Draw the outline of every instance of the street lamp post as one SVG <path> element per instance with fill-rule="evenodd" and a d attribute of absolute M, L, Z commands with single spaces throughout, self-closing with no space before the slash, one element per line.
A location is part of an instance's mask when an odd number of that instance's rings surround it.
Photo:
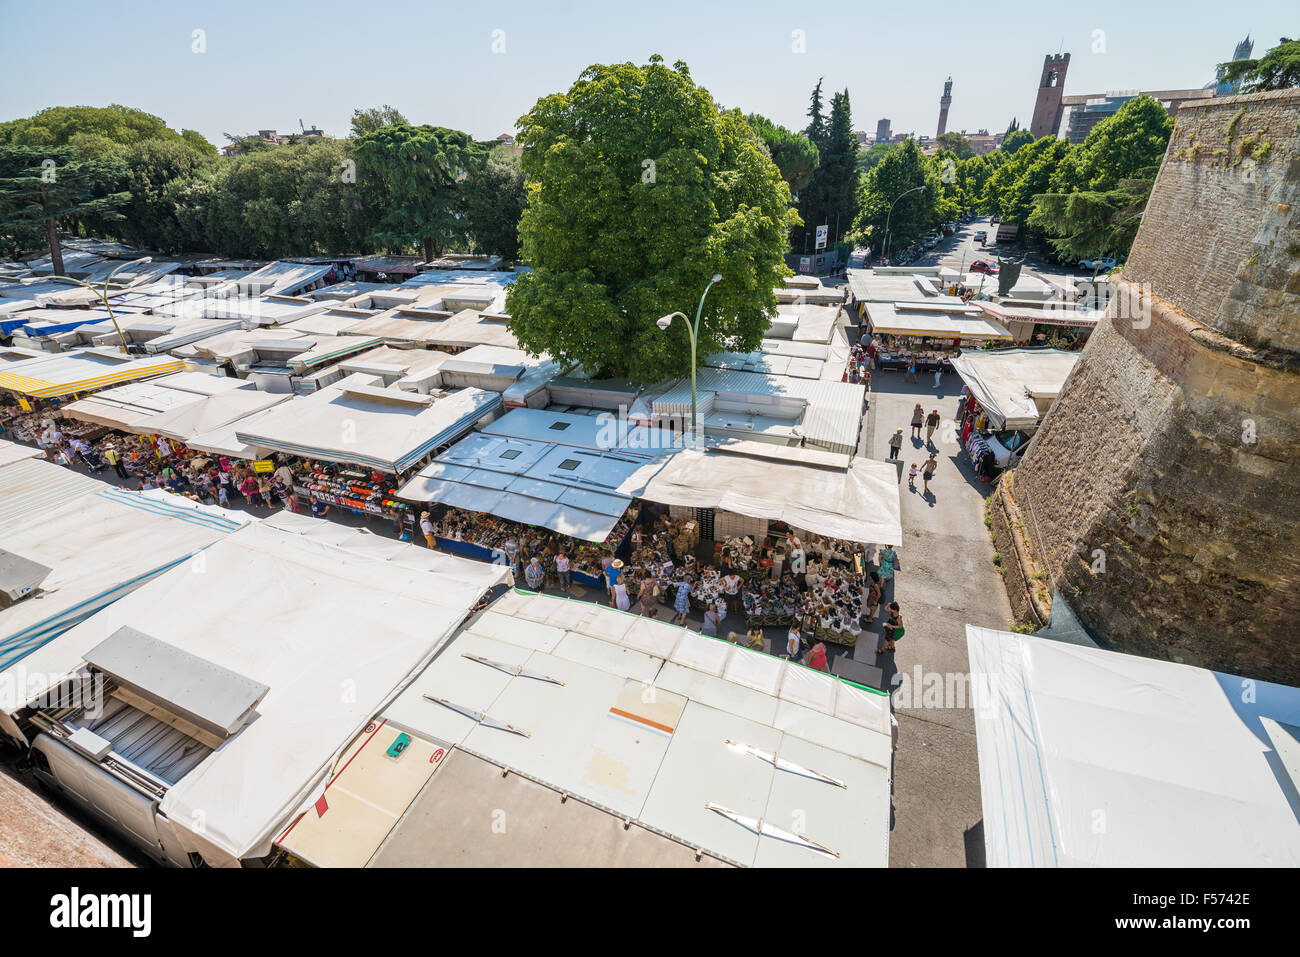
<path fill-rule="evenodd" d="M 674 318 L 679 316 L 686 322 L 691 344 L 691 422 L 692 434 L 698 431 L 697 415 L 696 384 L 697 350 L 698 331 L 704 302 L 710 289 L 723 278 L 721 274 L 714 274 L 705 288 L 698 305 L 694 326 L 691 327 L 689 318 L 681 312 L 674 312 L 658 319 L 656 324 L 660 330 L 667 330 Z"/>
<path fill-rule="evenodd" d="M 143 257 L 139 259 L 124 263 L 113 270 L 105 277 L 102 290 L 97 289 L 84 281 L 65 275 L 55 275 L 50 278 L 65 280 L 83 286 L 99 297 L 107 311 L 117 333 L 120 343 L 119 347 L 123 354 L 129 354 L 126 341 L 111 307 L 108 296 L 108 288 L 112 277 L 122 270 L 130 266 L 148 263 L 152 261 L 152 257 Z"/>
<path fill-rule="evenodd" d="M 899 195 L 891 205 L 887 218 L 886 233 L 886 239 L 882 256 L 887 259 L 890 237 L 890 223 L 892 219 L 892 213 L 893 209 L 901 199 L 910 193 L 925 189 L 925 184 L 921 185 L 910 189 Z"/>

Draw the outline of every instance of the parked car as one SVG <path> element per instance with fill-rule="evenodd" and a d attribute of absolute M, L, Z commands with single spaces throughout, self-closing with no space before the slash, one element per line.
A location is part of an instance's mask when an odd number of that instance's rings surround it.
<path fill-rule="evenodd" d="M 1100 257 L 1095 259 L 1081 260 L 1079 266 L 1089 271 L 1108 271 L 1116 266 L 1117 260 L 1113 257 Z"/>
<path fill-rule="evenodd" d="M 987 240 L 987 230 L 977 230 L 974 235 L 974 239 L 982 243 Z"/>
<path fill-rule="evenodd" d="M 985 260 L 977 260 L 970 265 L 970 271 L 976 273 L 981 273 L 992 276 L 997 275 L 1000 271 L 999 265 Z"/>
<path fill-rule="evenodd" d="M 956 225 L 953 223 L 944 224 L 942 231 L 944 236 L 950 236 L 955 233 Z"/>

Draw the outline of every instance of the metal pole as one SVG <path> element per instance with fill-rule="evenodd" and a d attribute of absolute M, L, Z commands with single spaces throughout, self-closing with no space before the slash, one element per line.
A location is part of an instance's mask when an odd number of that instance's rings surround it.
<path fill-rule="evenodd" d="M 691 362 L 691 411 L 692 433 L 698 433 L 697 412 L 696 381 L 697 345 L 698 331 L 702 314 L 702 308 L 708 292 L 715 282 L 711 279 L 703 292 L 697 308 L 697 314 L 691 334 L 692 357 Z"/>

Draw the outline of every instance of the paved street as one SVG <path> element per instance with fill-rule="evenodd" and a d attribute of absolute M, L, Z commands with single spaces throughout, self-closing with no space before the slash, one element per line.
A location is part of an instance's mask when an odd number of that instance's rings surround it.
<path fill-rule="evenodd" d="M 993 548 L 983 521 L 983 505 L 991 486 L 978 481 L 954 442 L 938 445 L 939 467 L 927 497 L 918 476 L 915 493 L 907 488 L 906 464 L 923 462 L 928 455 L 921 440 L 909 439 L 903 446 L 902 512 L 903 542 L 899 544 L 900 566 L 893 597 L 901 606 L 906 633 L 894 652 L 874 657 L 874 640 L 860 640 L 855 656 L 884 666 L 887 686 L 899 671 L 909 677 L 895 697 L 900 733 L 896 755 L 890 866 L 983 866 L 983 836 L 977 828 L 982 818 L 974 723 L 964 679 L 969 670 L 964 631 L 966 623 L 1006 629 L 1012 624 L 1011 612 L 1001 577 L 992 562 Z M 873 377 L 872 455 L 886 457 L 888 435 L 901 426 L 907 436 L 913 405 L 919 400 L 927 412 L 937 407 L 947 424 L 955 414 L 961 379 L 949 373 L 936 391 L 931 375 L 909 384 L 901 373 L 877 372 Z M 943 701 L 948 707 L 900 707 L 899 694 L 907 692 L 913 705 L 924 704 L 913 677 L 918 666 L 925 675 L 937 674 L 945 687 L 961 687 L 966 701 Z"/>
<path fill-rule="evenodd" d="M 1071 267 L 1049 264 L 1038 250 L 1031 251 L 1008 244 L 997 244 L 992 241 L 997 232 L 997 224 L 990 224 L 988 215 L 981 215 L 970 223 L 960 226 L 954 235 L 943 239 L 935 248 L 924 253 L 913 265 L 924 266 L 940 265 L 968 272 L 970 264 L 979 258 L 999 263 L 1004 256 L 1025 256 L 1024 271 L 1064 290 L 1072 290 L 1071 279 L 1088 278 L 1089 273 Z M 988 241 L 983 246 L 973 237 L 980 229 L 988 233 Z M 991 288 L 996 290 L 996 277 L 990 277 L 988 281 Z"/>

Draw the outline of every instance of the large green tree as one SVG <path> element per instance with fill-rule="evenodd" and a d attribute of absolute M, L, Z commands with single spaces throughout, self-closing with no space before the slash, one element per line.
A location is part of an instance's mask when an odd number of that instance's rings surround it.
<path fill-rule="evenodd" d="M 1020 128 L 1008 131 L 1000 147 L 1001 150 L 1009 154 L 1013 154 L 1023 146 L 1034 142 L 1034 139 L 1030 131 Z"/>
<path fill-rule="evenodd" d="M 1219 65 L 1217 73 L 1221 82 L 1238 84 L 1241 92 L 1248 93 L 1285 89 L 1300 86 L 1300 40 L 1282 37 L 1277 46 L 1271 48 L 1262 58 L 1231 61 Z"/>
<path fill-rule="evenodd" d="M 380 107 L 375 107 L 354 110 L 351 120 L 351 132 L 354 137 L 364 136 L 386 126 L 399 125 L 410 125 L 407 119 L 398 109 L 386 104 Z"/>
<path fill-rule="evenodd" d="M 856 194 L 858 183 L 857 158 L 859 152 L 857 138 L 853 135 L 851 110 L 848 91 L 833 93 L 830 112 L 822 136 L 814 142 L 819 152 L 819 162 L 812 174 L 809 185 L 799 193 L 798 211 L 804 222 L 804 232 L 810 232 L 823 224 L 829 228 L 828 244 L 835 241 L 849 229 L 856 214 Z M 797 234 L 793 245 L 796 250 L 802 249 Z"/>
<path fill-rule="evenodd" d="M 360 176 L 375 195 L 379 214 L 371 235 L 374 241 L 394 251 L 418 246 L 427 259 L 432 259 L 451 246 L 465 243 L 468 238 L 468 221 L 464 213 L 461 183 L 473 166 L 482 159 L 483 147 L 462 131 L 430 126 L 387 125 L 354 140 Z"/>
<path fill-rule="evenodd" d="M 58 232 L 60 228 L 106 233 L 107 225 L 122 220 L 120 209 L 130 198 L 130 193 L 116 189 L 123 176 L 123 170 L 115 163 L 99 159 L 82 159 L 79 150 L 72 146 L 0 146 L 0 236 L 8 236 L 15 247 L 30 243 L 43 233 L 48 244 L 55 272 L 63 274 L 64 265 Z"/>
<path fill-rule="evenodd" d="M 942 150 L 948 150 L 960 161 L 974 156 L 975 152 L 970 140 L 963 136 L 958 132 L 950 131 L 936 136 L 936 142 Z"/>
<path fill-rule="evenodd" d="M 1062 256 L 1081 258 L 1108 255 L 1125 256 L 1137 233 L 1140 217 L 1151 191 L 1153 179 L 1124 179 L 1106 191 L 1086 190 L 1040 194 L 1034 198 L 1035 209 L 1028 219 L 1028 225 L 1047 234 L 1051 245 Z"/>
<path fill-rule="evenodd" d="M 986 185 L 984 202 L 986 208 L 1008 222 L 1024 224 L 1034 209 L 1034 197 L 1047 191 L 1057 167 L 1071 150 L 1068 142 L 1052 136 L 1047 136 L 1021 147 L 991 175 Z"/>
<path fill-rule="evenodd" d="M 745 350 L 758 347 L 776 307 L 774 288 L 788 272 L 783 260 L 787 233 L 796 215 L 789 207 L 789 187 L 738 109 L 720 112 L 708 91 L 695 85 L 684 62 L 669 67 L 656 55 L 646 64 L 592 65 L 567 91 L 544 97 L 520 121 L 523 166 L 530 195 L 520 226 L 523 253 L 534 267 L 511 286 L 507 302 L 512 331 L 526 350 L 578 361 L 594 373 L 651 382 L 685 374 L 690 368 L 689 332 L 679 318 L 661 332 L 655 320 L 677 311 L 693 316 L 712 274 L 724 277 L 707 295 L 699 335 L 699 360 L 727 344 Z"/>
<path fill-rule="evenodd" d="M 888 230 L 890 252 L 901 249 L 923 234 L 936 222 L 942 184 L 935 169 L 913 140 L 908 140 L 891 151 L 867 174 L 862 183 L 858 200 L 859 213 L 854 224 L 854 233 L 859 240 L 868 244 L 878 254 L 883 253 Z"/>
<path fill-rule="evenodd" d="M 1152 97 L 1143 95 L 1124 103 L 1116 113 L 1098 122 L 1079 147 L 1070 151 L 1054 172 L 1050 187 L 1053 192 L 1067 192 L 1077 190 L 1105 191 L 1113 188 L 1122 180 L 1152 178 L 1164 155 L 1174 124 L 1165 107 Z"/>
<path fill-rule="evenodd" d="M 519 155 L 509 147 L 499 146 L 492 150 L 484 162 L 479 163 L 470 173 L 464 185 L 465 208 L 470 232 L 477 247 L 485 252 L 497 255 L 508 261 L 517 260 L 519 253 L 518 227 L 526 201 L 525 182 Z"/>
<path fill-rule="evenodd" d="M 808 185 L 819 162 L 818 148 L 806 136 L 791 131 L 758 114 L 747 114 L 745 119 L 766 147 L 770 156 L 795 197 Z"/>

